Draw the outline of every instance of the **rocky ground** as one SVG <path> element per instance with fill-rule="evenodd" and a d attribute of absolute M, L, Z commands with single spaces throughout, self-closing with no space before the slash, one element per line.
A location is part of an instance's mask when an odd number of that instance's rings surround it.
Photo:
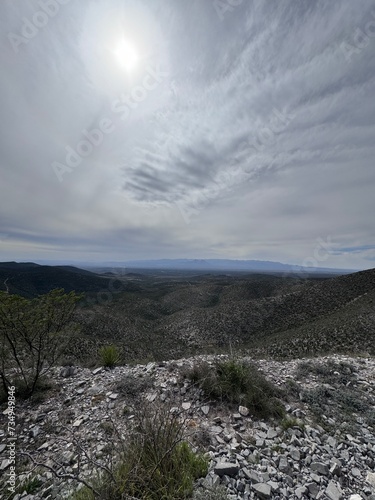
<path fill-rule="evenodd" d="M 179 412 L 186 425 L 187 437 L 195 447 L 205 450 L 210 456 L 209 473 L 196 484 L 196 498 L 226 498 L 208 492 L 220 485 L 229 499 L 328 499 L 375 500 L 375 358 L 355 358 L 333 355 L 315 359 L 314 363 L 304 360 L 283 361 L 257 360 L 257 364 L 267 377 L 284 390 L 287 416 L 282 422 L 267 422 L 254 419 L 246 407 L 232 408 L 207 399 L 183 374 L 196 363 L 204 360 L 214 363 L 219 356 L 204 356 L 145 365 L 123 366 L 110 370 L 75 367 L 56 368 L 53 374 L 55 385 L 45 400 L 33 403 L 17 400 L 17 452 L 25 454 L 17 462 L 18 484 L 23 483 L 25 488 L 13 497 L 18 500 L 67 498 L 78 485 L 71 477 L 88 478 L 96 465 L 105 464 L 112 451 L 125 439 L 134 418 L 134 410 L 143 400 L 153 404 L 167 404 L 172 412 Z M 5 476 L 9 468 L 6 444 L 0 446 L 0 470 Z M 1 413 L 5 422 L 7 415 L 6 406 L 2 404 Z M 6 427 L 2 425 L 1 438 L 6 443 Z M 0 499 L 10 498 L 4 487 Z M 31 460 L 46 467 L 36 465 L 31 474 Z M 65 476 L 58 479 L 55 473 Z"/>

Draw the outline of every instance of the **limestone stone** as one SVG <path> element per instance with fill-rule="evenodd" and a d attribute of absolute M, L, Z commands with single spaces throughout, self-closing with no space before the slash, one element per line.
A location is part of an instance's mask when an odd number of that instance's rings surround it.
<path fill-rule="evenodd" d="M 271 492 L 272 490 L 270 485 L 268 484 L 262 483 L 258 483 L 253 485 L 253 488 L 259 498 L 263 499 L 267 499 L 271 498 Z"/>
<path fill-rule="evenodd" d="M 238 472 L 240 469 L 239 465 L 236 463 L 225 462 L 217 464 L 214 468 L 214 473 L 220 477 L 225 476 L 223 475 L 231 476 L 235 476 Z"/>
<path fill-rule="evenodd" d="M 310 468 L 311 466 L 311 470 L 312 470 L 326 476 L 328 476 L 329 472 L 329 468 L 327 464 L 320 462 L 312 462 Z"/>
<path fill-rule="evenodd" d="M 238 411 L 240 415 L 245 417 L 249 415 L 249 409 L 247 407 L 243 406 L 239 406 L 239 407 Z"/>

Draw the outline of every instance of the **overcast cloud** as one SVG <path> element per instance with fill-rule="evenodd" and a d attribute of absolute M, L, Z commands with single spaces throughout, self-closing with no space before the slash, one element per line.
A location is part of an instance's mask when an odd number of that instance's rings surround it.
<path fill-rule="evenodd" d="M 151 258 L 227 258 L 273 260 L 299 265 L 316 254 L 320 241 L 327 242 L 327 253 L 320 252 L 319 266 L 363 269 L 375 267 L 375 168 L 375 0 L 188 0 L 2 0 L 0 4 L 0 127 L 0 261 L 51 259 L 106 261 Z"/>

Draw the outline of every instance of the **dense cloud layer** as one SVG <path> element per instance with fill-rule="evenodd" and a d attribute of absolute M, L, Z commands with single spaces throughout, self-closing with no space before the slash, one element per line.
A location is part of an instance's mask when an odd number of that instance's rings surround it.
<path fill-rule="evenodd" d="M 375 1 L 367 0 L 294 1 L 232 0 L 195 1 L 173 0 L 3 0 L 0 5 L 0 107 L 2 119 L 0 141 L 0 260 L 72 259 L 93 261 L 172 257 L 269 259 L 298 264 L 319 254 L 319 266 L 358 268 L 375 267 L 374 193 L 375 183 Z M 140 60 L 130 69 L 118 63 L 118 48 L 122 38 L 137 51 Z M 322 239 L 327 250 L 319 253 Z"/>

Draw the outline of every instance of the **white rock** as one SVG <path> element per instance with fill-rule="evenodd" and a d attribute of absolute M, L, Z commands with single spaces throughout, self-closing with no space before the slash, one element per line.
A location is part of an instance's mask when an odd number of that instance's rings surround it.
<path fill-rule="evenodd" d="M 368 472 L 367 475 L 366 480 L 371 486 L 375 488 L 375 473 L 371 472 Z"/>
<path fill-rule="evenodd" d="M 0 470 L 5 470 L 10 464 L 10 460 L 6 459 L 2 461 L 0 466 Z"/>
<path fill-rule="evenodd" d="M 37 450 L 40 451 L 44 450 L 49 448 L 49 442 L 47 441 L 41 445 Z"/>
<path fill-rule="evenodd" d="M 238 410 L 241 416 L 248 416 L 249 414 L 249 410 L 248 408 L 243 406 L 239 406 L 239 409 Z"/>
<path fill-rule="evenodd" d="M 330 481 L 325 491 L 326 495 L 332 500 L 341 500 L 343 497 L 342 493 L 341 488 L 339 490 L 339 486 L 335 483 L 336 482 Z"/>
<path fill-rule="evenodd" d="M 277 437 L 278 436 L 278 432 L 275 429 L 269 428 L 267 432 L 267 439 L 273 439 Z"/>
<path fill-rule="evenodd" d="M 208 415 L 210 408 L 208 405 L 204 405 L 206 406 L 202 406 L 201 409 L 201 411 L 205 414 L 203 415 Z"/>

